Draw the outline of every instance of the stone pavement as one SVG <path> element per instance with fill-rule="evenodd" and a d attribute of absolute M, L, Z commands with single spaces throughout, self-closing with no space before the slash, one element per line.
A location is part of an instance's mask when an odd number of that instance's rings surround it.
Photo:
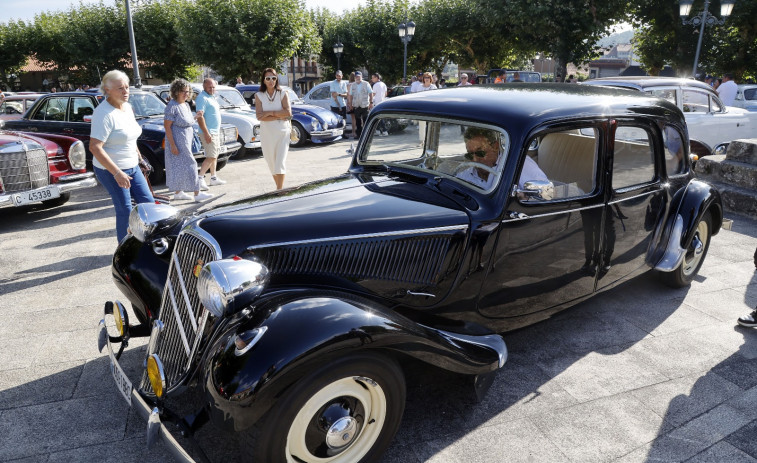
<path fill-rule="evenodd" d="M 466 379 L 425 367 L 413 368 L 408 378 L 408 400 L 402 425 L 384 463 L 432 463 L 517 461 L 548 462 L 757 461 L 757 330 L 737 328 L 734 321 L 757 304 L 757 277 L 752 259 L 757 243 L 757 221 L 732 215 L 734 227 L 715 236 L 699 277 L 690 288 L 675 291 L 661 285 L 652 272 L 604 293 L 539 324 L 505 335 L 511 355 L 482 404 L 473 402 Z M 114 219 L 108 195 L 100 188 L 74 193 L 68 204 L 51 210 L 0 209 L 0 462 L 112 462 L 172 461 L 162 442 L 149 451 L 145 449 L 145 423 L 129 410 L 113 384 L 106 356 L 96 350 L 97 327 L 104 301 L 121 297 L 111 280 L 109 266 L 115 244 Z M 291 150 L 287 186 L 344 172 L 351 158 L 344 151 L 349 141 L 330 145 Z M 232 161 L 220 174 L 230 182 L 211 191 L 225 194 L 221 201 L 273 190 L 273 182 L 261 157 Z M 197 437 L 214 461 L 240 461 L 236 453 L 246 445 L 242 439 L 227 437 L 208 426 Z M 122 358 L 128 375 L 135 378 L 143 357 L 145 340 L 135 340 Z"/>

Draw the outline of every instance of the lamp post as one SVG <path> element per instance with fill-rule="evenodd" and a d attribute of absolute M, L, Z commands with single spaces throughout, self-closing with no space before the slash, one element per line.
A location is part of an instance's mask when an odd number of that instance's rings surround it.
<path fill-rule="evenodd" d="M 414 35 L 416 24 L 412 20 L 408 21 L 406 14 L 405 22 L 400 24 L 398 27 L 398 32 L 400 38 L 404 44 L 403 76 L 403 81 L 406 85 L 407 81 L 406 77 L 407 75 L 407 45 L 412 39 Z"/>
<path fill-rule="evenodd" d="M 137 88 L 141 88 L 142 85 L 139 73 L 138 62 L 137 54 L 132 21 L 132 17 L 130 5 L 130 0 L 125 1 L 127 20 L 127 24 L 130 43 L 133 68 L 134 76 L 134 86 Z"/>
<path fill-rule="evenodd" d="M 333 50 L 337 58 L 337 70 L 341 69 L 340 63 L 340 59 L 343 52 L 343 45 L 339 39 L 339 37 L 337 41 L 338 42 L 333 45 Z"/>
<path fill-rule="evenodd" d="M 679 12 L 684 25 L 689 25 L 700 26 L 700 29 L 694 63 L 692 71 L 692 75 L 696 78 L 696 72 L 701 48 L 705 25 L 723 25 L 727 18 L 731 13 L 736 0 L 721 0 L 721 19 L 718 19 L 708 11 L 710 0 L 705 0 L 703 11 L 699 14 L 687 20 L 686 18 L 689 14 L 695 0 L 680 0 L 679 4 L 680 8 Z"/>

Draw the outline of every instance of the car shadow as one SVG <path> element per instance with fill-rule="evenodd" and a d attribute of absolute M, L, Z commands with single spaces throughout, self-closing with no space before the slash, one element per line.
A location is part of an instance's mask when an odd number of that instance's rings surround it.
<path fill-rule="evenodd" d="M 17 292 L 44 285 L 49 285 L 54 280 L 61 280 L 78 275 L 83 272 L 98 269 L 106 268 L 110 266 L 113 258 L 109 253 L 105 255 L 89 256 L 81 256 L 22 270 L 16 270 L 13 274 L 11 278 L 4 279 L 0 279 L 0 294 L 7 295 Z M 42 276 L 29 278 L 27 277 L 42 273 Z"/>

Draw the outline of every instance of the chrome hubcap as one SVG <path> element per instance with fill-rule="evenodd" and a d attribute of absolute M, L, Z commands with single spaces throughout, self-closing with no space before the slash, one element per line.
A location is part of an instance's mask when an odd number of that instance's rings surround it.
<path fill-rule="evenodd" d="M 329 448 L 334 449 L 339 449 L 350 444 L 357 434 L 358 428 L 358 422 L 352 417 L 347 416 L 339 419 L 329 428 L 326 434 L 326 442 Z"/>
<path fill-rule="evenodd" d="M 706 223 L 703 221 L 698 224 L 697 230 L 688 249 L 684 258 L 683 269 L 683 273 L 686 275 L 690 275 L 697 270 L 697 268 L 703 256 L 705 247 L 705 243 L 709 235 L 709 230 Z"/>

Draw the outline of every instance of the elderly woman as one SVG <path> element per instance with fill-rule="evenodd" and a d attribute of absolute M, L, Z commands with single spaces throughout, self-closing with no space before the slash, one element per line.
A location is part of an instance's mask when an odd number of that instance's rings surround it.
<path fill-rule="evenodd" d="M 128 102 L 129 96 L 129 80 L 127 75 L 120 71 L 113 70 L 103 75 L 101 90 L 106 99 L 93 111 L 89 148 L 93 155 L 93 163 L 96 176 L 109 193 L 113 201 L 116 213 L 116 224 L 117 238 L 119 242 L 127 235 L 128 220 L 132 207 L 132 198 L 138 203 L 155 202 L 150 189 L 139 167 L 140 155 L 137 146 L 137 139 L 141 134 L 142 128 L 136 121 L 132 107 Z"/>
<path fill-rule="evenodd" d="M 187 101 L 192 91 L 190 83 L 183 79 L 177 79 L 170 85 L 170 94 L 171 98 L 164 111 L 164 124 L 166 133 L 165 162 L 167 188 L 175 192 L 173 200 L 189 200 L 193 199 L 186 191 L 194 192 L 194 201 L 202 201 L 212 198 L 212 194 L 200 192 L 201 185 L 198 175 L 198 166 L 192 153 L 192 142 L 194 134 L 193 124 L 194 120 L 191 110 Z"/>

